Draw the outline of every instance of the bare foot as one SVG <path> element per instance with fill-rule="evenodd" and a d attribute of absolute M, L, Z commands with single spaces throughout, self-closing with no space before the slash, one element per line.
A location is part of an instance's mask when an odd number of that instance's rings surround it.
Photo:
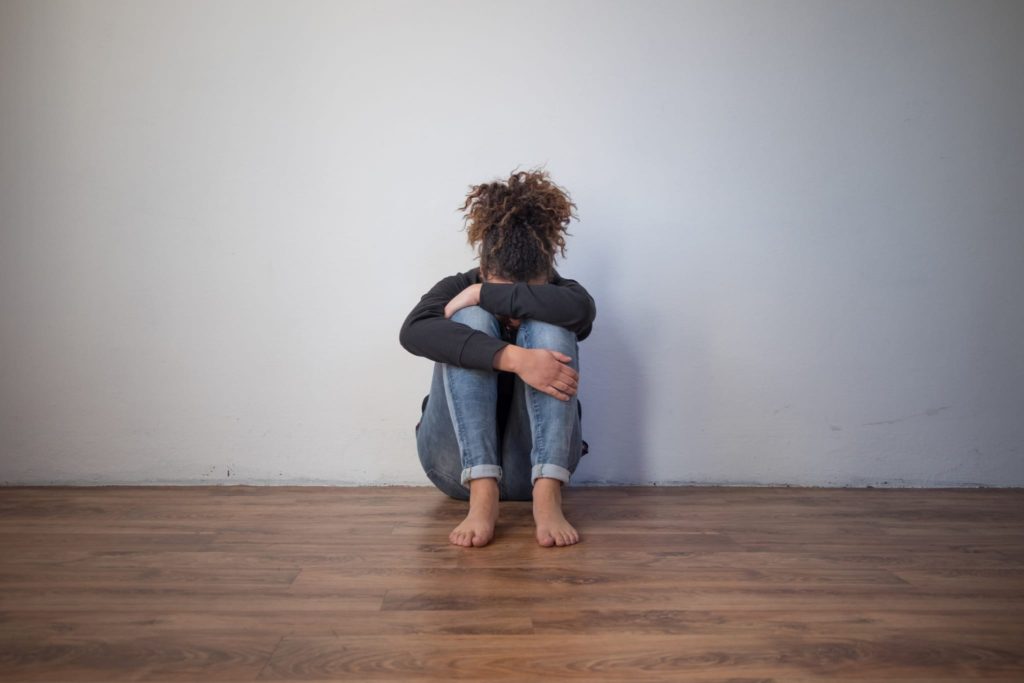
<path fill-rule="evenodd" d="M 579 533 L 564 517 L 561 507 L 561 488 L 564 483 L 557 479 L 546 477 L 539 477 L 535 482 L 533 490 L 533 513 L 536 524 L 536 537 L 539 544 L 546 547 L 571 545 L 579 542 Z"/>
<path fill-rule="evenodd" d="M 493 538 L 494 529 L 498 515 L 499 490 L 496 477 L 482 477 L 470 480 L 470 509 L 466 518 L 449 535 L 450 543 L 467 547 L 484 546 Z"/>

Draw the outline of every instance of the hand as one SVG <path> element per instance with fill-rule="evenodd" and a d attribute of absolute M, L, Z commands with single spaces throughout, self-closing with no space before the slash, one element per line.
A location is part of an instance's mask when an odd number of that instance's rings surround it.
<path fill-rule="evenodd" d="M 464 307 L 475 305 L 479 305 L 480 299 L 480 290 L 482 287 L 482 283 L 478 283 L 469 286 L 463 290 L 449 301 L 445 308 L 445 318 L 450 318 L 458 310 Z"/>
<path fill-rule="evenodd" d="M 517 367 L 516 372 L 526 383 L 541 391 L 567 402 L 578 390 L 578 372 L 568 364 L 572 358 L 556 350 L 546 349 L 521 349 L 521 355 L 516 359 Z"/>

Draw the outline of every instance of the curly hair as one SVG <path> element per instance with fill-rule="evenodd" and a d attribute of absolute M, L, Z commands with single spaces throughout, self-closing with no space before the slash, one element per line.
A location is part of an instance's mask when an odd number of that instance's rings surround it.
<path fill-rule="evenodd" d="M 478 256 L 482 273 L 514 281 L 525 281 L 541 276 L 551 280 L 557 251 L 565 256 L 565 235 L 571 235 L 567 229 L 571 218 L 579 218 L 572 212 L 576 207 L 564 190 L 552 182 L 547 171 L 535 169 L 530 171 L 514 171 L 506 181 L 494 181 L 473 186 L 459 210 L 464 211 L 468 241 L 471 246 L 480 245 Z"/>

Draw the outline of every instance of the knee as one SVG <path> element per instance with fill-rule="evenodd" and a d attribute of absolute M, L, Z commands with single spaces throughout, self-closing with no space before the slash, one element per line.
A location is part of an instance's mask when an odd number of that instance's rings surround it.
<path fill-rule="evenodd" d="M 572 330 L 550 323 L 535 319 L 523 319 L 520 326 L 520 335 L 523 341 L 522 345 L 532 348 L 546 348 L 555 349 L 572 356 L 575 361 L 578 350 L 578 341 L 576 335 Z"/>
<path fill-rule="evenodd" d="M 500 336 L 500 328 L 496 317 L 490 312 L 478 305 L 461 307 L 452 315 L 451 320 L 464 324 L 472 328 L 486 332 L 493 336 Z"/>

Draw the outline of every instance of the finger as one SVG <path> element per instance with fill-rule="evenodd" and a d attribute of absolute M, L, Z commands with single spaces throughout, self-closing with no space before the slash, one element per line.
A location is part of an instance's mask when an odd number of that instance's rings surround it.
<path fill-rule="evenodd" d="M 554 385 L 567 388 L 574 389 L 578 386 L 578 382 L 574 378 L 567 376 L 558 376 L 552 383 Z"/>
<path fill-rule="evenodd" d="M 567 378 L 572 381 L 577 382 L 579 376 L 577 371 L 569 366 L 562 366 L 560 374 L 560 379 L 565 379 Z"/>
<path fill-rule="evenodd" d="M 571 357 L 557 350 L 549 349 L 558 359 L 564 362 L 572 361 Z"/>
<path fill-rule="evenodd" d="M 565 401 L 569 400 L 569 396 L 557 388 L 550 385 L 546 388 L 546 392 L 555 397 L 561 400 Z"/>
<path fill-rule="evenodd" d="M 576 393 L 576 388 L 572 386 L 572 385 L 568 383 L 562 382 L 558 387 L 563 393 L 570 396 Z"/>

